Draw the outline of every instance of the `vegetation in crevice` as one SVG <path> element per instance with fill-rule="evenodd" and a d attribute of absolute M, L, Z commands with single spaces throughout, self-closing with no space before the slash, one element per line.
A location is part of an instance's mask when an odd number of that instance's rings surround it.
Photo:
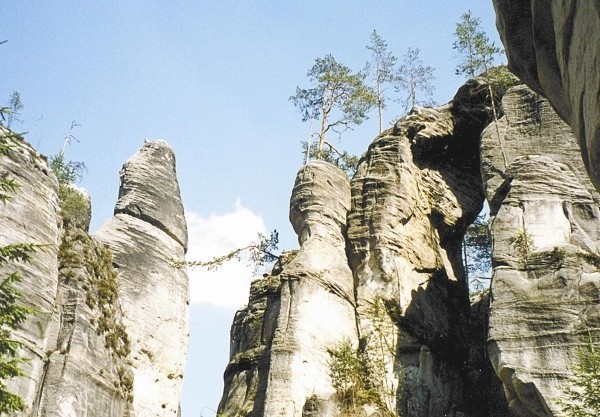
<path fill-rule="evenodd" d="M 372 407 L 376 409 L 379 416 L 386 417 L 398 416 L 397 407 L 397 398 L 398 386 L 401 382 L 394 379 L 401 378 L 402 372 L 395 360 L 396 339 L 398 330 L 389 317 L 385 303 L 380 297 L 376 297 L 373 301 L 365 310 L 363 317 L 368 324 L 369 329 L 361 339 L 358 346 L 354 346 L 349 339 L 344 340 L 328 352 L 331 358 L 329 363 L 332 385 L 336 391 L 342 416 L 348 417 L 362 415 L 365 406 Z"/>
<path fill-rule="evenodd" d="M 113 266 L 112 256 L 109 250 L 101 244 L 95 242 L 85 231 L 75 228 L 67 228 L 59 249 L 59 270 L 61 275 L 67 282 L 73 280 L 81 280 L 77 283 L 85 292 L 85 304 L 96 313 L 92 323 L 95 327 L 96 334 L 104 338 L 105 347 L 110 353 L 120 360 L 116 370 L 118 378 L 117 387 L 124 398 L 131 402 L 133 398 L 133 375 L 129 369 L 128 362 L 131 349 L 129 337 L 121 319 L 121 314 L 119 306 L 117 273 Z"/>
<path fill-rule="evenodd" d="M 65 138 L 63 149 L 55 155 L 49 157 L 49 166 L 57 178 L 59 185 L 59 206 L 61 210 L 61 216 L 67 226 L 74 225 L 81 228 L 86 228 L 89 215 L 91 209 L 89 201 L 84 194 L 75 187 L 75 182 L 82 177 L 85 166 L 83 162 L 70 161 L 66 159 L 65 154 L 66 146 L 70 144 L 71 140 L 76 139 L 73 135 L 73 129 L 79 125 L 74 122 L 72 122 L 69 132 Z"/>
<path fill-rule="evenodd" d="M 521 229 L 517 229 L 515 235 L 511 239 L 511 243 L 514 247 L 519 257 L 519 259 L 526 267 L 527 259 L 528 255 L 535 250 L 535 246 L 532 236 L 525 226 Z"/>

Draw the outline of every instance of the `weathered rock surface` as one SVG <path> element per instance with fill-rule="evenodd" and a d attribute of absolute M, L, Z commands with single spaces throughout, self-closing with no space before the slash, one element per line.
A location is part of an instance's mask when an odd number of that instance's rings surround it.
<path fill-rule="evenodd" d="M 435 109 L 417 109 L 397 123 L 394 128 L 377 137 L 361 161 L 352 182 L 352 206 L 348 221 L 350 262 L 355 278 L 361 338 L 373 333 L 371 308 L 380 300 L 386 305 L 387 319 L 397 326 L 396 340 L 387 355 L 389 378 L 397 384 L 401 403 L 391 409 L 410 416 L 437 416 L 455 412 L 461 416 L 462 404 L 463 369 L 468 353 L 466 342 L 469 312 L 468 290 L 460 253 L 462 235 L 481 209 L 483 202 L 478 161 L 478 146 L 479 134 L 490 119 L 490 109 L 482 92 L 488 91 L 481 80 L 474 80 L 459 91 L 451 104 Z"/>
<path fill-rule="evenodd" d="M 596 41 L 600 36 L 600 7 L 597 1 L 578 1 L 572 0 L 550 3 L 540 0 L 494 0 L 497 17 L 497 26 L 507 54 L 510 69 L 533 89 L 547 98 L 560 116 L 572 126 L 574 133 L 578 137 L 584 162 L 596 187 L 600 188 L 600 75 L 599 70 L 600 44 Z"/>
<path fill-rule="evenodd" d="M 172 149 L 163 141 L 151 141 L 144 144 L 141 150 L 126 162 L 121 173 L 121 189 L 115 211 L 115 216 L 104 224 L 94 236 L 102 242 L 111 250 L 119 277 L 119 299 L 123 313 L 123 322 L 129 335 L 134 379 L 133 386 L 133 413 L 137 416 L 178 416 L 179 399 L 187 349 L 188 329 L 188 279 L 185 272 L 172 266 L 170 259 L 183 259 L 187 243 L 187 230 L 176 177 L 175 158 Z"/>
<path fill-rule="evenodd" d="M 143 147 L 124 164 L 121 173 L 121 183 L 119 191 L 119 197 L 115 207 L 115 214 L 126 214 L 145 221 L 155 226 L 178 242 L 187 251 L 187 225 L 184 214 L 176 172 L 175 155 L 166 142 L 158 140 L 156 141 L 146 141 Z"/>
<path fill-rule="evenodd" d="M 503 100 L 504 117 L 498 122 L 498 132 L 492 124 L 484 131 L 482 142 L 482 168 L 491 216 L 494 270 L 490 311 L 488 351 L 495 370 L 502 382 L 511 412 L 518 417 L 542 416 L 547 417 L 562 416 L 558 402 L 564 392 L 575 355 L 575 348 L 580 344 L 587 327 L 598 327 L 600 316 L 599 304 L 600 274 L 592 261 L 597 258 L 600 230 L 600 213 L 598 209 L 598 195 L 588 178 L 578 153 L 576 140 L 567 125 L 560 120 L 546 101 L 523 85 L 508 91 Z M 502 152 L 506 155 L 507 167 L 503 161 Z M 524 244 L 526 238 L 530 239 L 531 245 Z"/>
<path fill-rule="evenodd" d="M 95 417 L 131 415 L 132 386 L 133 376 L 129 358 L 130 350 L 127 332 L 122 323 L 122 315 L 118 300 L 117 274 L 112 265 L 112 257 L 106 248 L 81 229 L 70 228 L 65 231 L 59 251 L 59 284 L 56 307 L 53 315 L 60 326 L 53 344 L 47 346 L 43 382 L 40 386 L 38 398 L 31 415 L 42 416 L 82 416 Z"/>
<path fill-rule="evenodd" d="M 307 165 L 298 172 L 290 205 L 290 219 L 302 247 L 271 275 L 253 283 L 248 307 L 237 312 L 232 331 L 232 343 L 231 360 L 225 375 L 226 384 L 219 411 L 227 416 L 335 416 L 339 415 L 335 390 L 332 385 L 329 364 L 331 358 L 329 350 L 334 350 L 344 339 L 357 346 L 352 275 L 346 259 L 344 239 L 346 216 L 350 203 L 350 190 L 348 181 L 341 171 L 328 163 L 317 161 Z"/>
<path fill-rule="evenodd" d="M 68 188 L 76 198 L 76 216 L 63 205 L 59 208 L 59 187 L 45 160 L 18 137 L 8 155 L 0 156 L 0 175 L 12 178 L 19 185 L 0 212 L 0 244 L 33 243 L 45 245 L 32 256 L 31 263 L 7 265 L 2 272 L 20 271 L 22 278 L 19 288 L 24 295 L 20 302 L 39 310 L 12 334 L 24 347 L 22 355 L 30 360 L 24 366 L 26 377 L 9 380 L 8 389 L 25 399 L 26 411 L 17 415 L 62 417 L 71 416 L 105 417 L 178 415 L 179 395 L 187 342 L 187 278 L 184 273 L 171 267 L 166 258 L 182 258 L 186 241 L 185 225 L 168 219 L 170 213 L 161 213 L 158 209 L 162 204 L 173 209 L 175 218 L 183 221 L 183 212 L 176 183 L 173 153 L 163 141 L 149 144 L 148 157 L 139 157 L 127 167 L 137 182 L 122 178 L 128 187 L 126 207 L 135 207 L 155 224 L 169 225 L 168 233 L 143 220 L 121 213 L 106 224 L 100 237 L 115 248 L 114 258 L 103 243 L 87 234 L 90 216 L 89 197 L 76 188 Z M 154 192 L 159 202 L 146 208 Z M 166 184 L 170 189 L 159 191 L 156 184 Z M 150 182 L 152 193 L 144 189 L 144 181 Z M 144 178 L 136 166 L 151 175 Z"/>
<path fill-rule="evenodd" d="M 30 411 L 37 399 L 38 389 L 43 377 L 45 352 L 52 343 L 52 334 L 57 324 L 52 322 L 51 316 L 56 304 L 56 295 L 58 284 L 58 246 L 60 242 L 60 220 L 57 196 L 58 184 L 45 161 L 29 144 L 15 136 L 13 147 L 6 156 L 0 156 L 0 177 L 13 179 L 19 186 L 10 196 L 10 200 L 3 204 L 0 213 L 0 245 L 23 243 L 48 244 L 46 248 L 34 254 L 29 264 L 7 265 L 3 272 L 18 271 L 24 279 L 17 287 L 27 296 L 22 303 L 41 312 L 35 316 L 31 317 L 27 325 L 13 333 L 16 340 L 24 344 L 23 356 L 30 360 L 23 367 L 29 378 L 14 379 L 9 382 L 9 389 L 21 396 Z M 0 134 L 9 134 L 8 130 L 0 126 Z"/>

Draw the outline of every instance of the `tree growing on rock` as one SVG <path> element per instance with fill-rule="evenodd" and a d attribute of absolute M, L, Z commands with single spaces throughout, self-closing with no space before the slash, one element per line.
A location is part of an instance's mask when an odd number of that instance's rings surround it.
<path fill-rule="evenodd" d="M 434 89 L 433 83 L 435 79 L 433 67 L 425 65 L 423 60 L 420 56 L 420 48 L 409 48 L 395 76 L 395 90 L 405 95 L 405 98 L 399 100 L 405 112 L 418 105 L 433 105 L 434 103 L 432 98 Z"/>
<path fill-rule="evenodd" d="M 600 415 L 600 341 L 597 337 L 593 337 L 591 330 L 588 329 L 588 338 L 582 347 L 578 348 L 577 353 L 577 357 L 572 369 L 574 374 L 570 381 L 572 385 L 566 388 L 565 393 L 566 397 L 561 403 L 563 409 L 569 416 L 578 417 L 596 417 Z"/>
<path fill-rule="evenodd" d="M 310 137 L 306 148 L 307 161 L 313 156 L 319 159 L 335 159 L 335 155 L 342 159 L 346 157 L 346 153 L 335 148 L 328 139 L 328 133 L 333 132 L 340 138 L 342 133 L 356 125 L 360 124 L 368 118 L 368 113 L 376 104 L 377 100 L 373 90 L 365 84 L 366 72 L 360 71 L 355 73 L 348 67 L 336 61 L 332 55 L 329 54 L 322 58 L 317 58 L 314 65 L 307 74 L 312 85 L 309 89 L 297 87 L 296 94 L 288 98 L 300 111 L 303 121 L 315 120 L 319 121 L 319 131 Z M 313 150 L 310 141 L 314 135 L 317 139 L 317 147 Z"/>
<path fill-rule="evenodd" d="M 373 90 L 375 97 L 375 102 L 378 113 L 378 119 L 379 133 L 382 133 L 383 119 L 383 111 L 387 106 L 387 90 L 394 82 L 396 78 L 396 68 L 397 59 L 392 53 L 388 51 L 388 46 L 386 41 L 374 30 L 369 37 L 370 41 L 366 48 L 371 51 L 371 61 L 367 63 L 367 70 L 373 83 Z"/>
<path fill-rule="evenodd" d="M 496 101 L 500 101 L 495 91 L 505 90 L 514 80 L 504 66 L 493 67 L 497 57 L 501 55 L 503 51 L 492 42 L 481 27 L 481 19 L 473 17 L 470 10 L 461 16 L 461 20 L 456 25 L 454 37 L 453 49 L 457 50 L 462 59 L 455 71 L 457 75 L 462 75 L 472 78 L 479 76 L 483 77 L 486 81 L 491 108 L 499 144 L 503 158 L 505 169 L 509 166 L 497 123 L 498 113 Z"/>
<path fill-rule="evenodd" d="M 465 75 L 470 78 L 474 77 L 485 72 L 492 67 L 498 55 L 502 54 L 502 49 L 495 46 L 481 27 L 481 18 L 474 18 L 470 10 L 461 16 L 461 20 L 457 23 L 454 35 L 455 39 L 452 47 L 462 56 L 462 61 L 456 68 L 456 75 Z"/>

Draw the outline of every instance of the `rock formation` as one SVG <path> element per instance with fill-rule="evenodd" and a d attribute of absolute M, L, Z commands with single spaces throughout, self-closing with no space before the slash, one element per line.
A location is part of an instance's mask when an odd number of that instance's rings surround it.
<path fill-rule="evenodd" d="M 123 321 L 130 339 L 133 374 L 133 413 L 137 416 L 177 416 L 187 348 L 189 295 L 187 275 L 184 271 L 173 267 L 169 261 L 173 259 L 183 259 L 187 246 L 187 229 L 176 176 L 174 152 L 164 141 L 149 141 L 124 164 L 121 174 L 121 185 L 114 217 L 105 223 L 94 236 L 106 245 L 113 254 L 115 267 L 119 276 L 119 299 L 124 316 Z"/>
<path fill-rule="evenodd" d="M 227 384 L 218 412 L 226 416 L 250 415 L 255 416 L 338 416 L 336 392 L 331 379 L 329 365 L 331 358 L 329 352 L 345 341 L 357 346 L 358 342 L 354 316 L 354 298 L 352 274 L 346 258 L 344 233 L 347 213 L 350 203 L 350 187 L 347 179 L 342 171 L 328 163 L 317 161 L 304 166 L 297 175 L 290 205 L 290 219 L 299 239 L 300 251 L 289 255 L 271 275 L 253 283 L 248 307 L 237 312 L 232 331 L 231 359 L 225 374 Z"/>
<path fill-rule="evenodd" d="M 497 26 L 507 54 L 510 69 L 534 90 L 548 99 L 557 112 L 572 128 L 579 141 L 584 162 L 596 187 L 600 189 L 600 74 L 598 70 L 598 58 L 600 54 L 600 44 L 596 41 L 600 35 L 600 7 L 597 1 L 566 1 L 549 3 L 541 0 L 493 0 L 497 15 Z"/>
<path fill-rule="evenodd" d="M 491 119 L 491 105 L 483 79 L 469 81 L 449 104 L 436 109 L 418 108 L 376 139 L 360 162 L 349 192 L 345 177 L 334 167 L 322 162 L 312 162 L 299 171 L 290 204 L 290 218 L 302 246 L 295 258 L 275 269 L 274 273 L 253 283 L 249 305 L 237 313 L 233 326 L 231 360 L 225 374 L 225 391 L 218 410 L 225 415 L 264 416 L 307 416 L 378 415 L 434 416 L 452 413 L 457 416 L 474 416 L 476 406 L 465 401 L 469 379 L 467 363 L 470 359 L 470 313 L 468 289 L 460 255 L 460 243 L 465 230 L 481 210 L 484 198 L 479 168 L 479 136 Z M 348 373 L 362 374 L 353 379 L 337 380 L 332 364 L 338 360 L 342 346 L 347 346 Z M 483 340 L 478 338 L 478 350 L 483 353 Z M 268 329 L 268 333 L 256 333 L 256 329 Z"/>
<path fill-rule="evenodd" d="M 27 377 L 9 380 L 9 389 L 22 397 L 26 405 L 23 416 L 72 416 L 105 417 L 177 415 L 180 389 L 187 342 L 187 276 L 170 265 L 168 258 L 182 258 L 187 244 L 186 227 L 176 178 L 173 151 L 163 142 L 150 142 L 125 166 L 117 213 L 95 238 L 87 234 L 90 215 L 89 197 L 74 188 L 69 188 L 80 199 L 77 216 L 66 212 L 66 207 L 59 208 L 58 183 L 44 159 L 20 138 L 16 138 L 8 155 L 0 157 L 0 175 L 12 178 L 19 186 L 5 205 L 0 216 L 0 245 L 15 243 L 38 243 L 46 245 L 34 254 L 30 264 L 6 265 L 6 272 L 18 270 L 23 279 L 19 287 L 24 296 L 21 302 L 38 310 L 12 335 L 23 344 L 23 356 L 29 359 L 24 368 Z M 161 207 L 169 208 L 168 212 L 161 211 Z"/>
<path fill-rule="evenodd" d="M 513 415 L 520 417 L 539 416 L 562 416 L 558 402 L 564 394 L 576 355 L 575 348 L 583 342 L 587 329 L 597 327 L 600 322 L 600 276 L 597 265 L 600 228 L 599 196 L 587 176 L 579 154 L 576 140 L 570 129 L 549 106 L 548 102 L 525 86 L 510 89 L 503 99 L 504 116 L 498 122 L 498 132 L 492 125 L 484 132 L 482 142 L 482 164 L 491 217 L 494 271 L 489 326 L 489 354 L 496 372 L 503 383 L 508 403 Z M 503 164 L 502 149 L 507 157 L 508 167 Z"/>
<path fill-rule="evenodd" d="M 276 266 L 272 274 L 253 282 L 249 305 L 237 313 L 233 326 L 231 360 L 225 373 L 225 391 L 218 410 L 226 416 L 365 416 L 546 417 L 563 417 L 560 401 L 572 375 L 572 363 L 585 331 L 600 324 L 600 280 L 598 246 L 600 235 L 599 196 L 586 174 L 573 133 L 544 99 L 522 84 L 494 96 L 500 120 L 494 121 L 485 77 L 465 83 L 449 104 L 436 108 L 418 108 L 377 137 L 361 159 L 351 183 L 350 205 L 342 204 L 345 184 L 328 164 L 313 162 L 300 169 L 291 199 L 290 217 L 302 249 Z M 489 202 L 493 250 L 493 279 L 490 293 L 478 294 L 471 300 L 461 256 L 461 242 L 466 229 L 480 211 L 485 198 Z M 346 346 L 346 375 L 360 375 L 341 380 L 334 367 L 340 364 L 340 346 Z"/>

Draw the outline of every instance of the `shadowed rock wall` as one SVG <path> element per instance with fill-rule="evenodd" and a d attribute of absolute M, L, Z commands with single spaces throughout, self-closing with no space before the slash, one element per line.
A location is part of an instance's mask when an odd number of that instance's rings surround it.
<path fill-rule="evenodd" d="M 493 0 L 497 16 L 497 25 L 508 59 L 510 69 L 534 90 L 548 99 L 557 112 L 572 128 L 579 142 L 584 163 L 596 187 L 600 187 L 600 74 L 598 70 L 600 58 L 600 45 L 597 41 L 600 35 L 600 4 L 596 1 L 582 1 L 570 0 L 558 2 L 551 2 L 540 0 Z"/>

